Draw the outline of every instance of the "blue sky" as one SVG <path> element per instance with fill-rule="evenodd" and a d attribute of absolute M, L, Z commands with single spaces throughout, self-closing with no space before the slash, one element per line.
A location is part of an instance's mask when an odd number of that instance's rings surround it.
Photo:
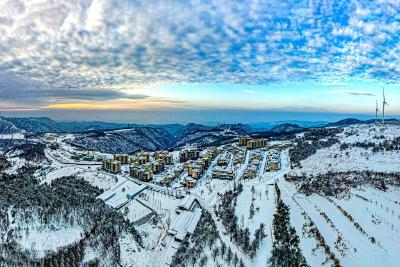
<path fill-rule="evenodd" d="M 288 119 L 292 117 L 313 118 L 309 113 L 328 120 L 344 116 L 367 116 L 374 113 L 376 99 L 381 102 L 381 87 L 385 87 L 389 105 L 387 112 L 395 116 L 400 114 L 399 100 L 400 54 L 400 0 L 362 1 L 312 1 L 271 1 L 257 0 L 239 1 L 205 0 L 171 1 L 135 0 L 78 0 L 74 1 L 26 0 L 5 0 L 0 3 L 0 110 L 7 115 L 45 115 L 60 119 L 103 119 L 98 114 L 107 114 L 107 120 L 170 121 L 159 114 L 172 114 L 181 121 L 214 121 L 216 111 L 220 121 L 236 119 L 238 110 L 252 115 L 255 121 L 267 119 L 265 113 L 282 114 L 281 119 Z M 279 120 L 279 115 L 268 118 Z"/>

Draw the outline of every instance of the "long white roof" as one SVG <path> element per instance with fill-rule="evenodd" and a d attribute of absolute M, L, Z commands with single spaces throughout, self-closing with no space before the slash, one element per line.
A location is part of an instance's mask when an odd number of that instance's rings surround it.
<path fill-rule="evenodd" d="M 175 235 L 176 238 L 182 240 L 187 234 L 188 233 L 193 234 L 194 231 L 201 217 L 202 212 L 202 208 L 196 208 L 194 212 L 188 211 L 183 211 L 175 220 L 171 227 L 170 232 L 169 230 L 170 233 Z"/>
<path fill-rule="evenodd" d="M 192 205 L 195 200 L 196 202 L 196 198 L 192 195 L 187 195 L 182 201 L 180 205 L 179 206 L 179 207 L 184 209 L 189 210 Z"/>

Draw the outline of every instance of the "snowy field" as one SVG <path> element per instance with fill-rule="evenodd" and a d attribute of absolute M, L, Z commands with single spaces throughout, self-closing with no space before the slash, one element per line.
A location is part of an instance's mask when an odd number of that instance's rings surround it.
<path fill-rule="evenodd" d="M 400 195 L 400 189 L 391 189 L 388 193 L 367 187 L 351 190 L 350 198 L 340 199 L 315 195 L 307 196 L 297 193 L 295 188 L 287 182 L 279 181 L 283 194 L 284 200 L 290 207 L 291 219 L 301 239 L 301 246 L 308 263 L 314 266 L 320 266 L 327 256 L 320 253 L 314 253 L 318 243 L 315 239 L 303 233 L 306 220 L 302 212 L 306 213 L 315 224 L 329 247 L 344 266 L 396 266 L 398 253 L 400 245 L 400 231 L 399 227 L 400 217 L 400 210 L 398 202 Z"/>
<path fill-rule="evenodd" d="M 34 252 L 38 258 L 44 257 L 48 251 L 57 251 L 57 248 L 63 247 L 76 241 L 80 239 L 83 232 L 81 227 L 77 226 L 72 227 L 61 227 L 57 229 L 46 229 L 41 228 L 37 229 L 30 227 L 26 235 L 24 235 L 17 241 L 20 246 L 24 249 L 30 250 Z"/>

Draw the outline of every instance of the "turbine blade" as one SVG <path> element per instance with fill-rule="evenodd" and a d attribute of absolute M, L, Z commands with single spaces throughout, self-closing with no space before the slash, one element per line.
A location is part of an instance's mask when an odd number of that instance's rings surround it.
<path fill-rule="evenodd" d="M 385 91 L 383 86 L 382 85 L 383 93 L 383 99 L 385 103 Z"/>

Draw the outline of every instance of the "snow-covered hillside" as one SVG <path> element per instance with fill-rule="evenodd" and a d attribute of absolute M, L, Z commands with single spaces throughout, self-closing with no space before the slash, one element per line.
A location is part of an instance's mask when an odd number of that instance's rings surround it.
<path fill-rule="evenodd" d="M 103 132 L 99 132 L 77 135 L 68 143 L 70 144 L 83 149 L 99 151 L 106 153 L 133 153 L 142 150 L 148 150 L 152 151 L 167 148 L 172 139 L 172 137 L 166 130 L 154 128 L 132 128 L 134 129 L 118 130 Z"/>
<path fill-rule="evenodd" d="M 249 150 L 234 143 L 235 138 L 245 132 L 241 127 L 199 128 L 195 125 L 178 133 L 183 144 L 200 142 L 217 143 L 214 157 L 197 179 L 193 188 L 184 186 L 183 182 L 190 177 L 187 167 L 195 161 L 179 162 L 179 148 L 170 153 L 174 161 L 146 182 L 129 176 L 129 164 L 123 164 L 119 173 L 111 173 L 101 169 L 101 159 L 113 157 L 112 153 L 123 152 L 114 147 L 124 147 L 135 155 L 137 150 L 157 150 L 172 146 L 169 134 L 160 129 L 144 128 L 107 131 L 103 133 L 69 134 L 47 134 L 29 139 L 0 156 L 0 182 L 3 189 L 0 195 L 1 231 L 1 246 L 6 264 L 52 264 L 56 266 L 166 266 L 324 266 L 397 266 L 400 232 L 400 126 L 390 125 L 359 124 L 357 125 L 309 129 L 279 137 L 275 135 L 267 147 Z M 219 178 L 212 173 L 228 171 L 234 175 L 229 178 Z M 200 149 L 199 158 L 206 157 L 214 149 Z M 174 177 L 167 185 L 161 182 L 167 177 Z M 149 153 L 149 162 L 155 162 L 155 154 Z M 196 214 L 200 214 L 199 220 L 194 223 Z M 255 176 L 245 176 L 250 172 Z"/>
<path fill-rule="evenodd" d="M 14 136 L 14 135 L 20 137 L 25 131 L 17 127 L 12 123 L 6 120 L 5 118 L 1 117 L 0 118 L 0 138 L 2 139 L 6 139 L 5 137 L 9 136 L 10 138 Z"/>
<path fill-rule="evenodd" d="M 345 128 L 342 133 L 335 135 L 339 142 L 331 146 L 319 149 L 311 156 L 301 161 L 301 167 L 295 168 L 292 173 L 296 175 L 301 173 L 314 174 L 318 174 L 330 172 L 359 171 L 396 172 L 400 170 L 400 126 L 396 125 L 387 125 L 383 127 L 374 125 L 358 125 Z"/>

